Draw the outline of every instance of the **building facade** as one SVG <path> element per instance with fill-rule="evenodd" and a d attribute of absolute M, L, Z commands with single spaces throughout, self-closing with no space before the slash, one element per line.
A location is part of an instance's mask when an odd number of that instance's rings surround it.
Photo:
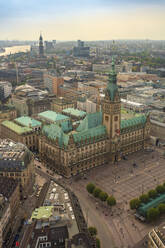
<path fill-rule="evenodd" d="M 62 86 L 64 83 L 64 79 L 60 76 L 59 76 L 56 74 L 52 72 L 46 72 L 48 73 L 44 73 L 44 87 L 48 89 L 50 93 L 57 95 L 55 96 L 59 96 L 61 95 L 60 86 Z"/>
<path fill-rule="evenodd" d="M 51 105 L 51 110 L 57 112 L 61 113 L 63 109 L 70 108 L 75 108 L 76 104 L 76 102 L 71 100 L 72 99 L 68 99 L 63 97 L 58 97 L 60 98 L 53 99 Z"/>
<path fill-rule="evenodd" d="M 148 248 L 164 248 L 165 246 L 165 237 L 164 224 L 163 226 L 157 227 L 151 230 L 148 235 Z"/>
<path fill-rule="evenodd" d="M 39 132 L 38 127 L 36 131 L 32 126 L 21 125 L 16 118 L 15 121 L 3 121 L 0 126 L 0 130 L 1 138 L 8 138 L 16 142 L 19 142 L 25 145 L 32 151 L 38 151 L 38 138 Z"/>
<path fill-rule="evenodd" d="M 17 117 L 17 113 L 16 108 L 12 105 L 0 105 L 0 123 L 5 120 L 11 120 L 16 118 Z"/>
<path fill-rule="evenodd" d="M 14 180 L 13 178 L 4 177 L 0 176 L 0 247 L 4 247 L 2 244 L 4 245 L 6 239 L 7 242 L 7 237 L 11 230 L 13 230 L 14 225 L 16 224 L 15 221 L 15 217 L 17 214 L 18 209 L 20 200 L 20 191 L 19 184 L 18 180 Z M 7 247 L 7 245 L 5 244 L 6 245 L 5 247 Z"/>
<path fill-rule="evenodd" d="M 5 239 L 5 235 L 6 229 L 10 219 L 10 208 L 9 203 L 5 198 L 4 196 L 0 196 L 0 248 L 1 248 L 3 247 L 3 243 Z"/>
<path fill-rule="evenodd" d="M 31 191 L 33 186 L 34 180 L 34 161 L 33 154 L 29 151 L 27 147 L 22 144 L 14 142 L 8 139 L 1 139 L 0 142 L 0 152 L 1 156 L 0 161 L 0 176 L 2 177 L 6 177 L 14 179 L 18 181 L 19 183 L 19 187 L 21 195 L 21 196 L 26 195 Z M 16 200 L 18 199 L 14 199 L 12 200 L 13 204 L 19 203 L 20 202 Z"/>
<path fill-rule="evenodd" d="M 135 118 L 125 120 L 121 120 L 121 102 L 117 84 L 117 75 L 115 71 L 115 65 L 113 60 L 112 65 L 112 70 L 110 73 L 107 87 L 105 90 L 105 96 L 101 103 L 102 107 L 102 112 L 88 113 L 85 118 L 81 120 L 79 126 L 75 129 L 70 130 L 66 125 L 63 126 L 55 124 L 48 125 L 43 127 L 42 133 L 39 139 L 39 148 L 40 156 L 50 168 L 68 177 L 75 175 L 86 170 L 106 163 L 118 161 L 125 155 L 144 149 L 147 145 L 150 131 L 150 120 L 149 116 L 141 115 Z"/>
<path fill-rule="evenodd" d="M 0 81 L 0 100 L 3 101 L 4 100 L 11 95 L 12 90 L 12 86 L 10 82 L 8 82 Z"/>

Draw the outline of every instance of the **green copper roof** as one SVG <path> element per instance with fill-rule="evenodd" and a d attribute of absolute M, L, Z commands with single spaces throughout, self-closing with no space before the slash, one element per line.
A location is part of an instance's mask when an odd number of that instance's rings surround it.
<path fill-rule="evenodd" d="M 47 139 L 54 140 L 58 139 L 58 143 L 61 148 L 63 145 L 67 146 L 69 138 L 69 135 L 65 134 L 60 126 L 59 126 L 55 124 L 50 124 L 52 125 L 45 125 L 42 130 L 42 133 L 46 136 L 49 138 Z"/>
<path fill-rule="evenodd" d="M 97 127 L 98 126 L 102 124 L 102 112 L 94 112 L 96 113 L 91 113 L 87 114 L 87 116 L 81 121 L 79 127 L 78 125 L 77 131 L 79 132 L 90 129 L 91 128 Z"/>
<path fill-rule="evenodd" d="M 35 127 L 43 125 L 42 124 L 42 123 L 30 117 L 26 116 L 21 116 L 23 117 L 16 118 L 15 121 L 20 124 L 27 127 Z"/>
<path fill-rule="evenodd" d="M 109 77 L 107 86 L 106 91 L 107 91 L 109 96 L 112 101 L 113 101 L 116 94 L 118 90 L 117 81 L 117 75 L 115 71 L 115 65 L 113 57 L 112 59 L 112 69 L 110 73 L 109 72 Z"/>
<path fill-rule="evenodd" d="M 70 120 L 66 120 L 68 121 L 64 121 L 60 123 L 61 129 L 62 127 L 63 132 L 68 132 L 72 130 L 72 124 Z"/>
<path fill-rule="evenodd" d="M 42 117 L 53 122 L 59 121 L 62 120 L 69 119 L 69 117 L 65 115 L 60 114 L 53 111 L 48 111 L 50 110 L 46 111 L 45 111 L 38 114 L 39 117 Z"/>
<path fill-rule="evenodd" d="M 144 125 L 146 121 L 146 116 L 144 115 L 143 115 L 129 119 L 125 120 L 121 120 L 121 129 L 133 127 L 131 126 L 134 126 L 141 124 Z"/>
<path fill-rule="evenodd" d="M 85 141 L 86 139 L 89 140 L 91 138 L 99 139 L 100 137 L 101 136 L 106 134 L 106 127 L 102 125 L 98 125 L 100 126 L 95 127 L 79 132 L 73 134 L 73 136 L 75 143 L 77 143 L 81 142 L 81 140 Z"/>
<path fill-rule="evenodd" d="M 3 121 L 2 124 L 2 125 L 7 127 L 18 134 L 20 134 L 20 135 L 25 133 L 33 131 L 32 130 L 32 128 L 26 127 L 22 127 L 15 123 L 11 121 L 5 120 L 7 121 Z"/>
<path fill-rule="evenodd" d="M 36 219 L 40 220 L 38 219 L 48 218 L 52 216 L 52 214 L 53 206 L 41 206 L 40 208 L 36 208 L 33 212 L 31 218 L 32 219 Z"/>
<path fill-rule="evenodd" d="M 116 94 L 118 90 L 118 88 L 117 84 L 112 83 L 108 83 L 108 84 L 106 89 L 109 95 L 111 100 L 113 101 Z"/>
<path fill-rule="evenodd" d="M 60 126 L 56 124 L 46 125 L 43 127 L 42 132 L 47 138 L 53 141 L 58 140 L 58 143 L 60 147 L 66 147 L 68 144 L 70 135 L 72 134 L 73 136 L 74 142 L 77 143 L 81 142 L 83 140 L 84 142 L 87 138 L 88 142 L 90 138 L 100 139 L 104 135 L 106 134 L 106 127 L 102 125 L 102 113 L 100 112 L 97 113 L 89 114 L 88 118 L 86 120 L 82 125 L 78 132 L 77 132 L 66 134 L 64 132 L 65 129 L 62 122 L 60 125 Z M 95 117 L 94 119 L 91 117 Z"/>
<path fill-rule="evenodd" d="M 86 112 L 76 109 L 72 108 L 65 108 L 67 109 L 63 109 L 63 113 L 65 114 L 69 114 L 77 117 L 82 117 L 86 115 Z"/>

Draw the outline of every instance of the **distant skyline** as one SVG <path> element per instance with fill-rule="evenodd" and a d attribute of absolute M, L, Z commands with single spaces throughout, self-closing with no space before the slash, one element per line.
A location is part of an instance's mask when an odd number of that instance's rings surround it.
<path fill-rule="evenodd" d="M 126 0 L 76 0 L 27 0 L 0 0 L 0 40 L 4 39 L 33 40 L 37 40 L 41 30 L 45 40 L 50 40 L 54 39 L 61 40 L 75 40 L 79 39 L 86 40 L 101 40 L 124 39 L 150 39 L 165 40 L 165 0 L 140 0 L 136 1 Z"/>

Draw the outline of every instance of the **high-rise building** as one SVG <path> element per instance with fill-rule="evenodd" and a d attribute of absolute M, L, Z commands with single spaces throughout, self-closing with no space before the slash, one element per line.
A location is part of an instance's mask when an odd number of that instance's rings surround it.
<path fill-rule="evenodd" d="M 89 57 L 90 53 L 90 48 L 85 46 L 84 47 L 84 42 L 80 40 L 78 40 L 77 43 L 77 47 L 74 47 L 73 50 L 73 55 L 77 57 Z"/>
<path fill-rule="evenodd" d="M 42 35 L 40 35 L 39 40 L 39 56 L 42 57 L 44 56 L 44 52 L 43 39 Z"/>
<path fill-rule="evenodd" d="M 46 87 L 49 91 L 51 93 L 55 94 L 57 96 L 61 96 L 60 85 L 61 87 L 64 83 L 64 79 L 56 73 L 52 72 L 48 72 L 44 74 L 44 83 L 45 89 Z"/>
<path fill-rule="evenodd" d="M 0 99 L 1 101 L 5 99 L 11 95 L 12 87 L 11 83 L 9 82 L 0 81 Z"/>

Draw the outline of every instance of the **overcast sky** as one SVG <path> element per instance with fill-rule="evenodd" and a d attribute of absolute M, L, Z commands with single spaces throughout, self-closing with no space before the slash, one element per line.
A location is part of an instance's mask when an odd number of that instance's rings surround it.
<path fill-rule="evenodd" d="M 37 40 L 41 30 L 45 40 L 57 39 L 58 40 L 75 40 L 79 39 L 86 40 L 98 40 L 121 39 L 165 39 L 165 0 L 101 0 L 0 0 L 0 40 L 5 39 Z"/>

